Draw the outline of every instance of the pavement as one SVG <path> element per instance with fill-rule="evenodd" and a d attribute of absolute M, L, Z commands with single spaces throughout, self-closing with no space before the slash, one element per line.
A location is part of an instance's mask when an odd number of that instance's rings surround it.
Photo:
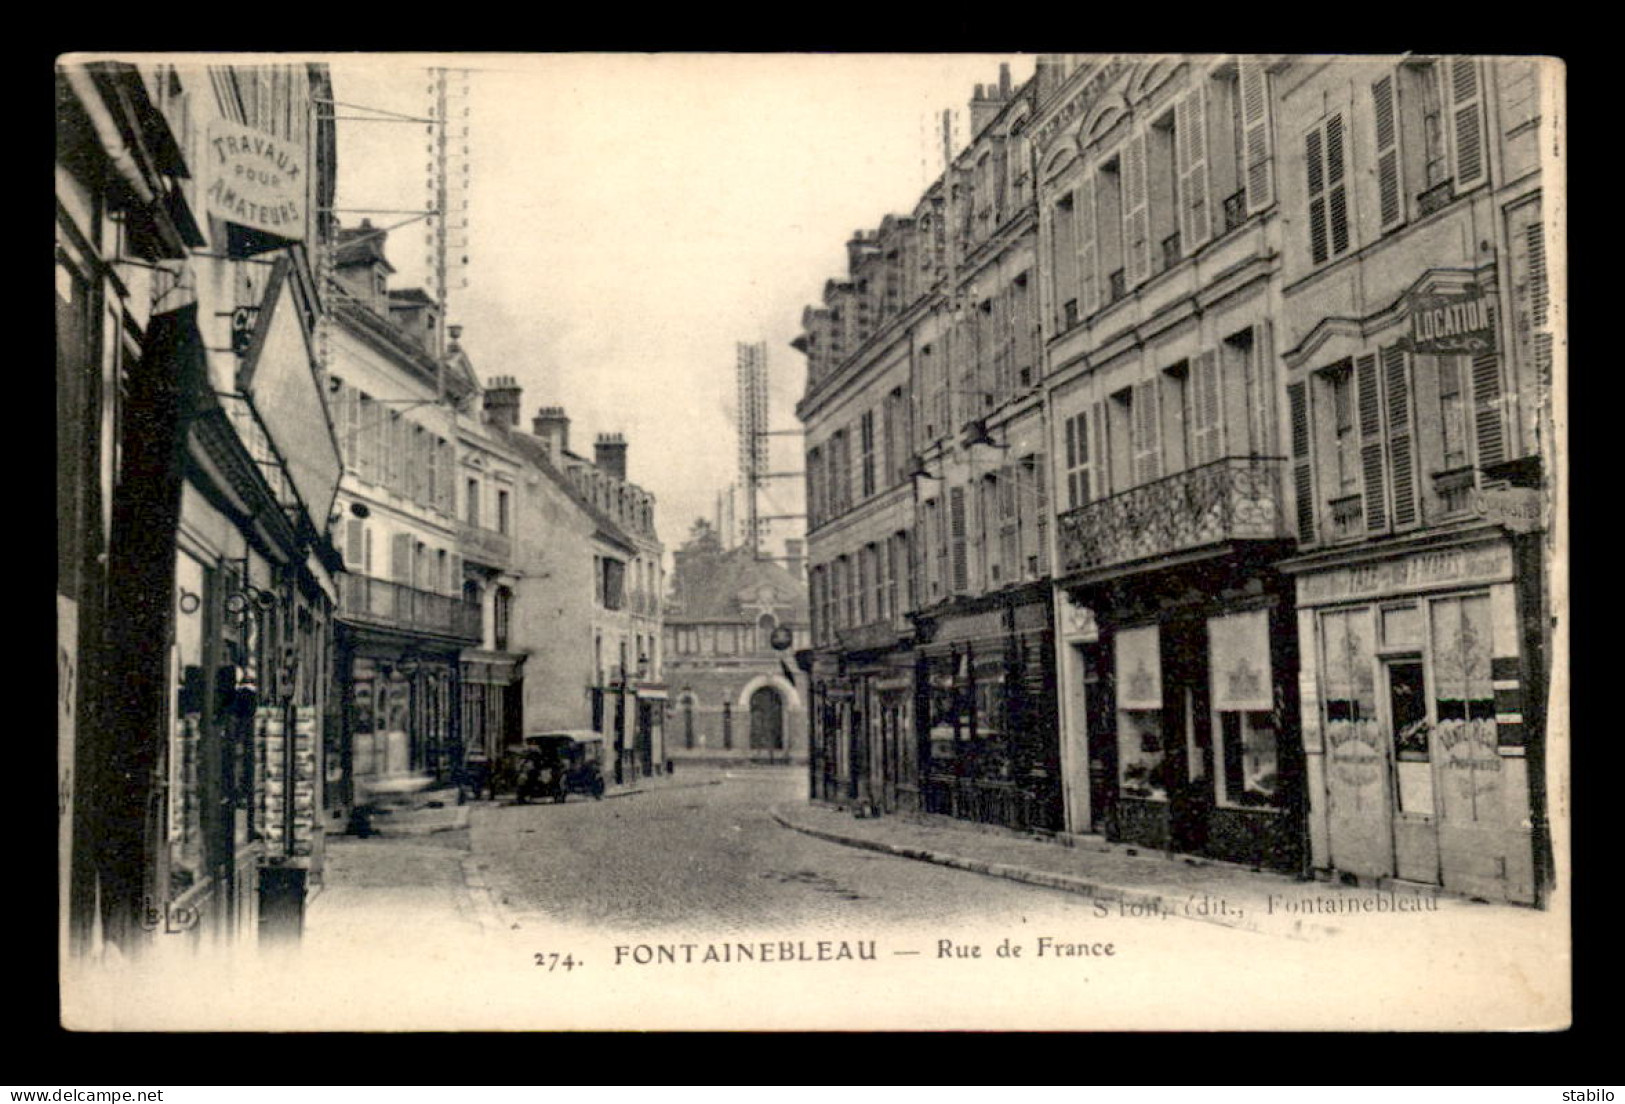
<path fill-rule="evenodd" d="M 1339 935 L 1380 914 L 1407 912 L 1467 913 L 1506 910 L 1420 887 L 1382 889 L 1348 886 L 1112 842 L 1098 836 L 1051 837 L 1017 833 L 937 816 L 856 816 L 852 811 L 801 802 L 774 804 L 769 814 L 781 826 L 827 842 L 1114 902 L 1129 914 L 1157 915 L 1302 940 Z M 421 908 L 455 918 L 471 932 L 497 932 L 511 926 L 470 849 L 469 818 L 473 807 L 509 805 L 511 797 L 458 805 L 455 787 L 410 795 L 373 820 L 372 837 L 330 836 L 325 887 L 308 906 L 307 927 L 313 930 L 359 922 L 366 912 L 384 907 L 383 915 Z M 720 778 L 695 774 L 663 776 L 607 789 L 605 801 L 652 791 L 720 784 Z"/>
<path fill-rule="evenodd" d="M 391 917 L 390 927 L 405 933 L 440 927 L 455 937 L 489 934 L 508 928 L 485 877 L 470 852 L 469 821 L 474 807 L 513 804 L 512 794 L 459 804 L 456 786 L 393 796 L 372 811 L 367 835 L 336 834 L 327 836 L 322 886 L 306 905 L 306 945 L 319 950 L 326 942 L 357 939 L 382 916 Z M 625 798 L 650 791 L 719 784 L 720 779 L 672 774 L 607 787 L 603 800 Z"/>
<path fill-rule="evenodd" d="M 1484 911 L 1489 906 L 1423 888 L 1386 889 L 1347 886 L 1111 842 L 1100 836 L 1074 836 L 1060 839 L 985 827 L 938 816 L 857 816 L 853 811 L 812 804 L 781 804 L 771 814 L 783 826 L 826 841 L 1115 902 L 1130 914 L 1161 915 L 1306 941 L 1344 933 L 1361 920 L 1383 913 Z"/>

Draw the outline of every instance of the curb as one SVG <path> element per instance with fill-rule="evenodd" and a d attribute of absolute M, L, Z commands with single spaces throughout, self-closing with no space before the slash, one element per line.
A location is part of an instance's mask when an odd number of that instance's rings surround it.
<path fill-rule="evenodd" d="M 1195 915 L 1180 910 L 1181 901 L 1159 893 L 1001 863 L 967 858 L 945 852 L 844 835 L 797 823 L 776 807 L 769 810 L 774 820 L 784 827 L 828 842 L 967 871 L 1152 910 L 1161 915 L 1261 934 L 1308 940 L 1339 934 L 1340 929 L 1296 918 L 1288 927 L 1261 923 L 1250 912 L 1242 917 Z"/>

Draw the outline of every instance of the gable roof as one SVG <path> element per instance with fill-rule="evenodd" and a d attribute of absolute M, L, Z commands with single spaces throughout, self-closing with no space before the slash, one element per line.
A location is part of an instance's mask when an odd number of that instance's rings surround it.
<path fill-rule="evenodd" d="M 631 537 L 612 519 L 578 491 L 571 480 L 551 462 L 546 446 L 532 435 L 516 430 L 508 429 L 502 436 L 522 457 L 558 486 L 574 504 L 584 512 L 595 524 L 598 536 L 634 555 L 638 553 L 638 547 Z"/>
<path fill-rule="evenodd" d="M 785 568 L 775 561 L 757 558 L 749 547 L 741 546 L 715 555 L 685 556 L 679 560 L 678 577 L 673 579 L 680 604 L 668 611 L 666 621 L 740 620 L 747 616 L 741 608 L 741 594 L 751 598 L 764 586 L 769 586 L 791 611 L 783 620 L 801 623 L 808 619 L 809 603 L 806 588 Z"/>

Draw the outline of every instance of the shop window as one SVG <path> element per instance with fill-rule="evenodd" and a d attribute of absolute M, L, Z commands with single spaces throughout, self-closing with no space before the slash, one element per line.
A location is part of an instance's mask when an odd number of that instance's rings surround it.
<path fill-rule="evenodd" d="M 1157 626 L 1119 631 L 1114 642 L 1115 655 L 1120 784 L 1124 796 L 1157 799 L 1165 799 L 1167 793 L 1164 734 L 1162 730 L 1163 708 L 1158 635 Z"/>
<path fill-rule="evenodd" d="M 180 895 L 204 876 L 206 861 L 202 824 L 204 762 L 201 753 L 205 726 L 212 724 L 209 681 L 205 672 L 204 625 L 209 587 L 208 573 L 202 564 L 186 554 L 177 555 L 175 633 L 171 653 L 171 713 L 169 726 L 167 836 L 170 874 L 169 895 Z"/>
<path fill-rule="evenodd" d="M 1219 713 L 1223 764 L 1223 789 L 1221 800 L 1232 805 L 1276 805 L 1282 797 L 1279 785 L 1278 736 L 1272 711 L 1223 711 Z"/>
<path fill-rule="evenodd" d="M 1325 675 L 1324 704 L 1328 725 L 1375 724 L 1376 707 L 1369 611 L 1360 609 L 1327 613 L 1321 617 Z"/>
<path fill-rule="evenodd" d="M 1490 675 L 1490 636 L 1488 595 L 1437 600 L 1432 603 L 1432 639 L 1436 714 L 1442 730 L 1451 723 L 1487 722 L 1493 726 L 1495 713 Z"/>
<path fill-rule="evenodd" d="M 1210 691 L 1220 746 L 1221 774 L 1218 800 L 1233 806 L 1269 806 L 1279 804 L 1284 796 L 1279 784 L 1279 750 L 1267 610 L 1256 610 L 1209 619 L 1208 628 Z"/>

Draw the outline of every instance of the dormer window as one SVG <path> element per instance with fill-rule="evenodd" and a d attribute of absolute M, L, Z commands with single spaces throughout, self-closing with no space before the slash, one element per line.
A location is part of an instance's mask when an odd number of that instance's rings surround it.
<path fill-rule="evenodd" d="M 386 275 L 381 269 L 375 268 L 374 273 L 374 283 L 375 293 L 381 297 L 385 297 L 387 293 Z"/>

